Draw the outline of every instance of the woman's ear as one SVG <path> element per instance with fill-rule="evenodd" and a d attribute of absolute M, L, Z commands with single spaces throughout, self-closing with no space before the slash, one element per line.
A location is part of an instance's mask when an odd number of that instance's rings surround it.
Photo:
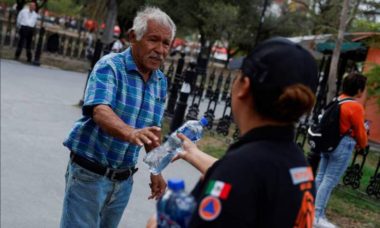
<path fill-rule="evenodd" d="M 251 82 L 249 78 L 250 77 L 240 76 L 241 78 L 236 79 L 238 80 L 237 98 L 244 98 L 248 96 L 250 96 L 251 92 Z"/>

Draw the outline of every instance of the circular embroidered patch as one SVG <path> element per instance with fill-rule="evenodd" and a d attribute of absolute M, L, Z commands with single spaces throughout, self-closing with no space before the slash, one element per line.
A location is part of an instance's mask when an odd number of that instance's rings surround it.
<path fill-rule="evenodd" d="M 211 221 L 217 218 L 219 215 L 222 209 L 220 200 L 218 198 L 211 196 L 206 196 L 201 202 L 198 211 L 201 218 L 207 221 Z"/>

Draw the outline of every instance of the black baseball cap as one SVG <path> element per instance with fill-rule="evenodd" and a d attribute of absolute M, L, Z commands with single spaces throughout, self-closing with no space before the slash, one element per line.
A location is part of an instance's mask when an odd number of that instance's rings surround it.
<path fill-rule="evenodd" d="M 245 57 L 238 58 L 231 61 L 227 68 L 232 70 L 237 69 L 241 69 L 244 75 L 250 77 L 253 81 L 253 85 L 257 88 L 276 89 L 299 83 L 309 87 L 314 92 L 316 91 L 318 83 L 318 69 L 316 61 L 308 51 L 299 45 L 281 37 L 269 39 L 259 44 Z"/>

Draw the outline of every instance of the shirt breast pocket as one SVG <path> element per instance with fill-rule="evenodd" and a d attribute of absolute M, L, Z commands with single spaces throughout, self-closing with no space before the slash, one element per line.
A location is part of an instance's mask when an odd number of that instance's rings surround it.
<path fill-rule="evenodd" d="M 165 104 L 166 98 L 167 97 L 157 96 L 155 98 L 154 110 L 153 115 L 153 126 L 161 126 L 161 123 L 163 116 L 165 108 Z"/>
<path fill-rule="evenodd" d="M 157 102 L 159 104 L 164 104 L 166 100 L 166 96 L 159 95 L 155 97 L 155 102 Z"/>

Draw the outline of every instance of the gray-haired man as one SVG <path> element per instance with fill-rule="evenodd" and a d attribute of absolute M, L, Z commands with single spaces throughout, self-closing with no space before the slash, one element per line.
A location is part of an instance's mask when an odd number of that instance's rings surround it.
<path fill-rule="evenodd" d="M 133 176 L 139 152 L 143 145 L 147 152 L 160 144 L 161 131 L 160 127 L 163 115 L 167 89 L 167 80 L 159 68 L 167 55 L 176 30 L 175 25 L 168 15 L 157 8 L 148 7 L 138 13 L 134 20 L 134 24 L 129 36 L 131 47 L 122 53 L 111 54 L 104 57 L 98 61 L 93 70 L 88 81 L 83 108 L 83 117 L 76 122 L 64 144 L 70 150 L 70 160 L 66 175 L 66 185 L 63 211 L 61 221 L 61 227 L 117 227 L 129 199 L 133 183 Z M 151 198 L 158 198 L 165 190 L 166 184 L 161 175 L 151 176 Z"/>

